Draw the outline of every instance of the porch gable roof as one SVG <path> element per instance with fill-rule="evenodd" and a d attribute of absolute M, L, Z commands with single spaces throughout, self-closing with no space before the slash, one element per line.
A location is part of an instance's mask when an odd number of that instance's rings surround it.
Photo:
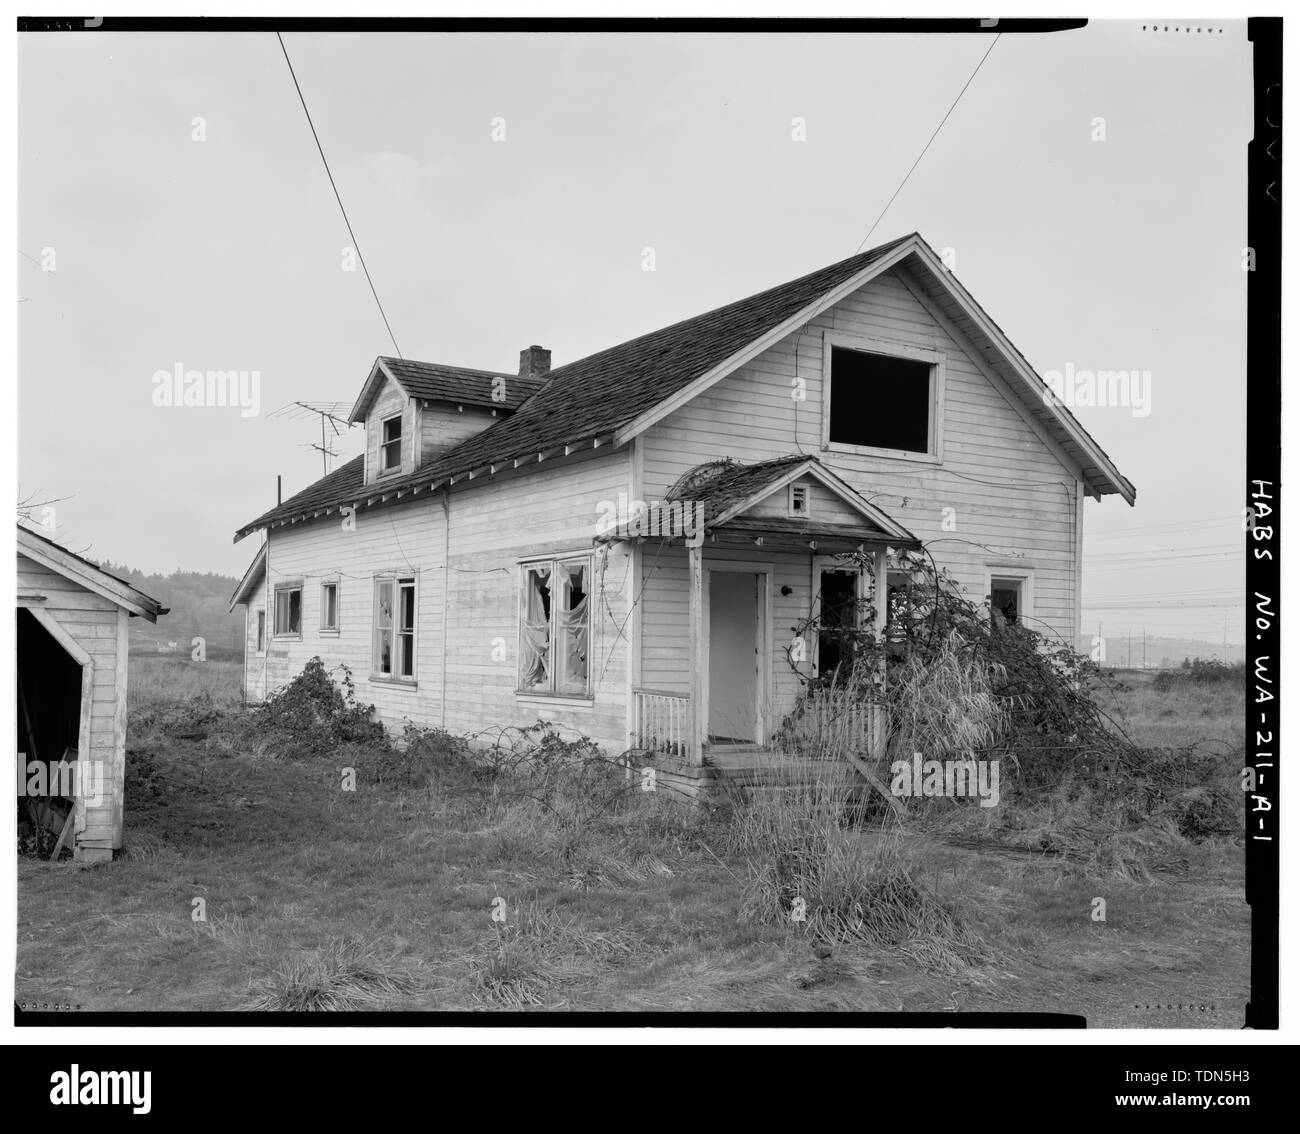
<path fill-rule="evenodd" d="M 749 465 L 729 465 L 707 479 L 689 474 L 668 495 L 668 500 L 692 501 L 699 507 L 699 520 L 706 531 L 729 529 L 760 534 L 767 532 L 789 536 L 831 537 L 887 543 L 901 547 L 920 547 L 920 542 L 910 531 L 864 497 L 812 455 L 797 454 Z M 820 521 L 812 517 L 776 517 L 747 515 L 755 506 L 805 476 L 815 480 L 860 517 L 862 524 Z"/>

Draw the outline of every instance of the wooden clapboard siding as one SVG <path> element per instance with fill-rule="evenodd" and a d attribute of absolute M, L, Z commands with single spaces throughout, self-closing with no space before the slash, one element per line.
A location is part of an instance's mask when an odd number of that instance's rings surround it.
<path fill-rule="evenodd" d="M 650 548 L 643 552 L 644 570 L 641 670 L 641 686 L 688 694 L 689 646 L 687 631 L 687 555 L 682 547 Z M 703 563 L 706 571 L 713 564 L 742 561 L 772 568 L 770 604 L 772 624 L 769 629 L 770 646 L 764 658 L 771 684 L 768 705 L 770 729 L 780 726 L 781 718 L 793 708 L 802 684 L 787 651 L 794 637 L 791 628 L 800 625 L 809 615 L 811 564 L 810 557 L 792 553 L 774 553 L 755 547 L 752 552 L 710 547 L 706 540 Z M 810 660 L 799 668 L 806 677 L 810 672 Z M 792 589 L 788 597 L 781 594 L 783 585 Z"/>
<path fill-rule="evenodd" d="M 82 730 L 80 759 L 101 761 L 104 794 L 98 804 L 84 802 L 75 821 L 73 850 L 80 857 L 103 856 L 123 844 L 123 787 L 126 736 L 125 673 L 127 646 L 125 628 L 128 612 L 109 599 L 86 589 L 79 583 L 19 552 L 17 559 L 17 589 L 19 596 L 39 596 L 44 600 L 32 603 L 31 608 L 54 620 L 90 658 L 92 671 L 87 685 L 83 668 L 82 691 L 90 690 L 89 731 Z M 61 752 L 44 758 L 59 759 Z"/>
<path fill-rule="evenodd" d="M 800 452 L 814 454 L 862 494 L 929 544 L 936 559 L 976 601 L 982 601 L 986 566 L 1032 568 L 1034 625 L 1074 641 L 1078 587 L 1077 537 L 1077 469 L 1067 468 L 974 362 L 968 346 L 959 343 L 933 317 L 893 271 L 864 286 L 648 430 L 644 439 L 644 492 L 648 498 L 666 491 L 689 467 L 728 456 L 748 463 Z M 942 463 L 935 463 L 822 449 L 823 335 L 827 330 L 942 353 L 944 360 L 944 397 L 941 411 Z M 806 401 L 791 397 L 794 378 L 805 381 Z M 951 508 L 956 530 L 944 530 L 945 508 Z M 651 679 L 648 671 L 643 682 L 672 689 L 678 685 Z M 651 611 L 647 606 L 647 642 L 652 644 Z M 658 615 L 683 617 L 664 608 Z"/>
<path fill-rule="evenodd" d="M 410 473 L 415 470 L 418 438 L 416 403 L 391 379 L 385 379 L 384 386 L 373 399 L 366 416 L 365 480 L 368 484 Z M 380 475 L 380 450 L 382 442 L 382 421 L 398 412 L 402 413 L 402 462 L 400 470 Z"/>
<path fill-rule="evenodd" d="M 494 424 L 498 419 L 490 410 L 479 407 L 466 406 L 461 408 L 438 403 L 424 403 L 419 407 L 420 434 L 419 463 L 425 464 L 442 455 L 456 445 Z"/>
<path fill-rule="evenodd" d="M 488 481 L 463 481 L 448 492 L 425 493 L 382 508 L 357 510 L 354 531 L 344 531 L 338 515 L 270 532 L 266 578 L 249 597 L 247 694 L 256 700 L 290 680 L 313 655 L 330 666 L 345 663 L 352 671 L 360 700 L 374 704 L 386 725 L 400 729 L 403 719 L 460 733 L 526 726 L 542 718 L 576 729 L 611 747 L 625 747 L 627 703 L 627 638 L 622 629 L 635 585 L 626 548 L 594 552 L 589 655 L 595 690 L 590 704 L 568 704 L 536 696 L 516 697 L 518 658 L 519 560 L 538 555 L 591 551 L 602 501 L 613 501 L 630 486 L 628 453 L 610 452 L 540 464 L 526 475 L 516 473 Z M 373 578 L 389 570 L 417 577 L 416 682 L 406 685 L 371 678 Z M 290 639 L 271 636 L 274 585 L 303 581 L 302 636 Z M 323 634 L 319 629 L 320 583 L 328 577 L 339 580 L 339 633 Z M 265 659 L 255 656 L 256 610 L 263 605 L 268 610 L 268 647 Z"/>

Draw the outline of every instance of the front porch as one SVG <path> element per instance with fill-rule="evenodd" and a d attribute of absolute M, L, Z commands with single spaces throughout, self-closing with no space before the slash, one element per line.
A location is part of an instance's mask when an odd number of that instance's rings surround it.
<path fill-rule="evenodd" d="M 610 536 L 633 543 L 644 603 L 655 617 L 634 628 L 628 747 L 696 784 L 726 780 L 757 783 L 826 773 L 825 761 L 870 768 L 884 752 L 885 722 L 878 689 L 823 688 L 819 680 L 834 671 L 846 634 L 883 640 L 888 610 L 889 551 L 917 548 L 920 542 L 811 457 L 800 456 L 749 466 L 705 467 L 689 475 L 668 494 L 663 506 L 697 522 L 694 530 L 665 524 L 624 525 Z"/>

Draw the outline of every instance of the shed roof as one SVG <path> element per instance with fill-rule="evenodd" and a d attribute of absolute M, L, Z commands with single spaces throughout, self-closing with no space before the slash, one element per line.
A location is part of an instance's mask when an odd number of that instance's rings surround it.
<path fill-rule="evenodd" d="M 47 537 L 23 525 L 17 524 L 18 551 L 74 582 L 116 603 L 134 615 L 141 616 L 154 623 L 159 615 L 168 613 L 168 609 L 155 599 L 106 571 L 91 561 L 70 551 Z"/>

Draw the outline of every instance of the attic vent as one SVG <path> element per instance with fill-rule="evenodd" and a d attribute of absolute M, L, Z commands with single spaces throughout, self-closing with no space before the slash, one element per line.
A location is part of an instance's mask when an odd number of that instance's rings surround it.
<path fill-rule="evenodd" d="M 791 484 L 789 490 L 789 513 L 791 517 L 806 517 L 809 513 L 809 489 L 807 485 L 797 484 Z"/>

